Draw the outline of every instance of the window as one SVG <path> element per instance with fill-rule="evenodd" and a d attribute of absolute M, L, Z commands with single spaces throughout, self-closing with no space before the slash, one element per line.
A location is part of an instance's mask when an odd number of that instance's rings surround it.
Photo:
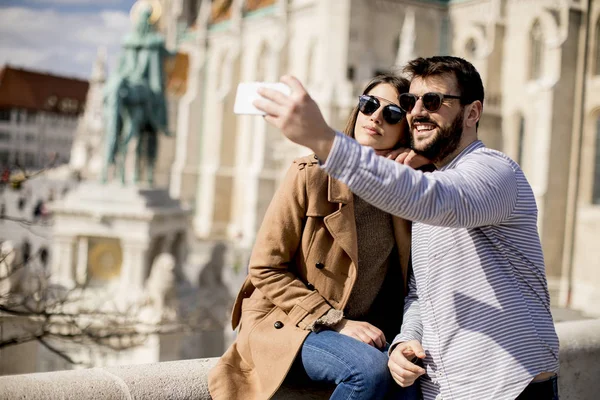
<path fill-rule="evenodd" d="M 10 132 L 6 131 L 0 131 L 0 142 L 10 142 L 11 138 L 11 136 Z"/>
<path fill-rule="evenodd" d="M 529 70 L 530 74 L 530 79 L 535 80 L 540 78 L 542 74 L 543 41 L 543 35 L 542 28 L 540 22 L 536 20 L 531 28 L 529 40 L 530 42 L 530 66 Z"/>
<path fill-rule="evenodd" d="M 27 114 L 26 121 L 29 123 L 33 123 L 36 121 L 37 113 L 33 111 L 28 111 Z"/>
<path fill-rule="evenodd" d="M 199 1 L 197 0 L 188 0 L 187 5 L 187 11 L 186 20 L 187 26 L 194 26 L 197 18 L 198 17 L 199 7 Z"/>
<path fill-rule="evenodd" d="M 42 263 L 43 267 L 47 267 L 48 265 L 48 259 L 49 253 L 46 247 L 42 246 L 38 252 L 40 261 Z"/>
<path fill-rule="evenodd" d="M 348 66 L 347 69 L 346 78 L 350 81 L 354 81 L 355 75 L 355 67 L 353 66 Z"/>
<path fill-rule="evenodd" d="M 597 118 L 596 129 L 595 157 L 594 174 L 593 191 L 592 204 L 600 204 L 600 114 Z"/>
<path fill-rule="evenodd" d="M 517 152 L 517 163 L 521 166 L 522 166 L 524 150 L 525 128 L 525 120 L 523 116 L 520 116 L 519 119 L 518 145 Z"/>
<path fill-rule="evenodd" d="M 9 160 L 10 154 L 8 150 L 0 150 L 0 166 L 6 166 L 9 164 Z"/>
<path fill-rule="evenodd" d="M 45 105 L 47 109 L 52 109 L 57 105 L 58 99 L 56 96 L 51 96 L 46 99 L 46 103 Z"/>
<path fill-rule="evenodd" d="M 600 18 L 599 18 L 596 23 L 595 30 L 595 40 L 594 59 L 595 63 L 594 70 L 594 75 L 600 75 Z"/>
<path fill-rule="evenodd" d="M 26 151 L 24 160 L 25 164 L 25 167 L 35 167 L 35 155 L 32 153 L 27 152 Z"/>
<path fill-rule="evenodd" d="M 465 53 L 468 58 L 474 58 L 477 53 L 477 44 L 475 39 L 474 38 L 470 38 L 466 43 L 465 48 Z"/>
<path fill-rule="evenodd" d="M 73 113 L 77 112 L 79 104 L 77 100 L 69 98 L 62 98 L 58 104 L 58 107 L 61 112 L 68 113 Z"/>
<path fill-rule="evenodd" d="M 2 109 L 4 110 L 0 110 L 0 121 L 10 121 L 10 110 L 8 109 Z"/>

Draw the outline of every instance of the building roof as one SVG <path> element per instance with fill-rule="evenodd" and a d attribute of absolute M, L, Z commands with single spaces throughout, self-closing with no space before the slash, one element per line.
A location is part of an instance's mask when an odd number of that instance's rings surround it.
<path fill-rule="evenodd" d="M 0 71 L 0 108 L 19 108 L 34 111 L 45 111 L 63 114 L 80 114 L 83 110 L 89 83 L 84 80 L 59 76 L 35 71 L 16 68 L 9 66 L 4 66 Z"/>

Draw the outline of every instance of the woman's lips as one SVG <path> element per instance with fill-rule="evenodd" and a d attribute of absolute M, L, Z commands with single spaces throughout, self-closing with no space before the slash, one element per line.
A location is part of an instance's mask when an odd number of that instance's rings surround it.
<path fill-rule="evenodd" d="M 381 135 L 377 130 L 371 127 L 367 126 L 363 126 L 363 128 L 368 134 L 372 136 L 377 135 Z"/>

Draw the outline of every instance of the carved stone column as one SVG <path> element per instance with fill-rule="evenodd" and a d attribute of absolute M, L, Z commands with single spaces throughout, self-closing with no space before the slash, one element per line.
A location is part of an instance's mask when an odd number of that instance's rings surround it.
<path fill-rule="evenodd" d="M 148 269 L 148 255 L 149 245 L 148 243 L 127 241 L 122 238 L 123 256 L 123 260 L 120 281 L 121 292 L 134 295 L 142 292 Z"/>
<path fill-rule="evenodd" d="M 75 238 L 71 236 L 56 236 L 53 243 L 52 262 L 52 267 L 51 282 L 70 288 L 75 287 L 74 272 L 74 264 L 75 256 L 74 252 L 75 242 Z"/>
<path fill-rule="evenodd" d="M 83 285 L 86 283 L 88 274 L 87 272 L 88 260 L 88 237 L 79 237 L 77 241 L 77 261 L 75 269 L 75 280 L 78 285 Z"/>

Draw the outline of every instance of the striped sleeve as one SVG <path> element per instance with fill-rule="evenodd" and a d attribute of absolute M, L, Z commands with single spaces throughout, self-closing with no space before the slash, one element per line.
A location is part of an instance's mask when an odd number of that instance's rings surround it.
<path fill-rule="evenodd" d="M 409 287 L 409 292 L 405 299 L 403 322 L 402 324 L 401 331 L 394 339 L 390 347 L 391 349 L 395 344 L 412 340 L 416 340 L 422 343 L 422 337 L 423 329 L 418 296 L 416 288 L 416 280 L 414 274 L 410 274 Z"/>
<path fill-rule="evenodd" d="M 516 174 L 512 166 L 506 159 L 491 153 L 471 154 L 461 162 L 461 168 L 425 173 L 413 169 L 385 158 L 377 156 L 371 148 L 361 146 L 358 142 L 338 132 L 330 153 L 322 168 L 330 175 L 348 185 L 351 191 L 375 206 L 391 214 L 410 220 L 438 226 L 470 228 L 501 223 L 510 217 L 516 204 L 518 192 Z"/>

